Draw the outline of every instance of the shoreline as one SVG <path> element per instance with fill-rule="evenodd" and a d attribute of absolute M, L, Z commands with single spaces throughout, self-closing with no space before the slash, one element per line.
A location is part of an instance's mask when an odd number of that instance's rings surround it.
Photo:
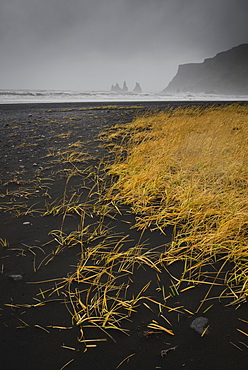
<path fill-rule="evenodd" d="M 125 102 L 130 103 L 135 101 L 144 102 L 154 102 L 158 101 L 162 102 L 205 101 L 248 101 L 248 95 L 224 94 L 210 94 L 202 92 L 196 95 L 193 93 L 188 92 L 175 94 L 165 94 L 161 92 L 144 92 L 139 94 L 133 92 L 119 93 L 108 91 L 82 91 L 60 90 L 20 90 L 0 90 L 0 104 L 3 103 L 11 104 L 16 102 L 21 103 L 59 103 L 63 104 L 68 103 L 106 103 Z"/>
<path fill-rule="evenodd" d="M 71 178 L 68 189 L 68 197 L 75 193 L 81 196 L 82 203 L 86 202 L 91 183 L 86 176 L 89 166 L 97 166 L 106 153 L 98 138 L 99 133 L 104 129 L 123 122 L 130 122 L 137 114 L 152 110 L 165 109 L 172 107 L 195 105 L 203 106 L 233 104 L 229 101 L 221 102 L 160 102 L 126 101 L 124 102 L 50 103 L 0 104 L 1 120 L 1 143 L 0 152 L 1 164 L 0 193 L 5 195 L 0 198 L 1 239 L 9 245 L 1 245 L 1 324 L 2 330 L 1 345 L 4 355 L 1 361 L 1 368 L 35 369 L 53 368 L 60 369 L 67 364 L 68 369 L 76 370 L 83 366 L 91 370 L 106 369 L 113 370 L 126 358 L 130 356 L 119 368 L 124 369 L 196 369 L 233 369 L 236 365 L 241 370 L 245 370 L 247 366 L 247 347 L 241 343 L 247 343 L 246 337 L 240 330 L 247 333 L 247 302 L 237 310 L 232 306 L 226 306 L 226 300 L 219 300 L 220 287 L 212 288 L 211 299 L 194 315 L 208 290 L 208 285 L 201 284 L 165 302 L 171 309 L 165 309 L 163 314 L 170 323 L 175 336 L 150 330 L 147 325 L 153 320 L 169 325 L 159 317 L 152 303 L 141 304 L 124 326 L 129 330 L 129 335 L 112 330 L 111 334 L 117 342 L 112 341 L 104 332 L 94 328 L 83 328 L 87 339 L 108 338 L 106 342 L 92 342 L 98 346 L 86 348 L 84 344 L 78 341 L 80 334 L 79 326 L 73 325 L 68 308 L 64 303 L 64 294 L 49 296 L 55 282 L 31 283 L 64 278 L 75 269 L 80 251 L 79 245 L 64 248 L 54 257 L 54 252 L 58 245 L 49 232 L 61 228 L 61 214 L 43 216 L 45 204 L 50 204 L 50 211 L 63 196 L 68 173 L 75 165 L 80 167 L 81 174 Z M 116 235 L 128 235 L 127 248 L 138 242 L 148 244 L 150 249 L 169 242 L 173 232 L 168 228 L 166 237 L 158 232 L 154 233 L 148 232 L 141 236 L 137 230 L 131 228 L 135 217 L 125 207 L 120 215 L 116 214 L 114 220 L 106 220 L 105 228 L 113 227 Z M 146 283 L 152 281 L 146 293 L 154 299 L 158 297 L 155 273 L 148 268 L 144 270 L 140 267 L 133 276 L 139 291 Z M 85 154 L 85 162 L 79 164 L 62 162 L 59 153 L 73 145 Z M 208 334 L 201 337 L 191 326 L 194 318 L 206 317 L 210 325 Z M 180 274 L 181 264 L 172 264 L 169 275 L 163 273 L 162 280 L 168 294 L 172 276 Z M 69 233 L 77 228 L 77 215 L 72 215 L 66 219 L 63 231 Z M 93 109 L 111 105 L 125 108 Z M 11 275 L 21 275 L 21 279 L 17 282 Z M 92 220 L 97 223 L 97 215 Z M 140 109 L 131 107 L 141 105 Z M 9 210 L 14 203 L 15 209 Z"/>
<path fill-rule="evenodd" d="M 174 104 L 178 105 L 179 104 L 191 104 L 189 105 L 196 104 L 235 104 L 233 103 L 247 104 L 248 100 L 244 99 L 238 99 L 231 98 L 233 99 L 221 99 L 209 100 L 205 99 L 199 100 L 172 100 L 174 99 L 168 100 L 135 100 L 136 99 L 128 100 L 113 100 L 81 101 L 48 101 L 44 102 L 40 101 L 22 102 L 0 102 L 0 107 L 5 106 L 19 106 L 24 105 L 24 106 L 28 105 L 33 106 L 42 106 L 55 105 L 59 106 L 70 105 L 76 105 L 74 106 L 83 105 L 95 106 L 99 105 L 101 106 L 108 105 L 125 105 L 129 106 L 135 104 L 154 105 L 152 104 L 158 105 L 157 104 L 161 105 Z"/>

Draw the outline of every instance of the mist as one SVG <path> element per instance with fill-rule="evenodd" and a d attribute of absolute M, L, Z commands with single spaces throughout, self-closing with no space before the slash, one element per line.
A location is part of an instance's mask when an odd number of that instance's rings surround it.
<path fill-rule="evenodd" d="M 213 56 L 217 53 L 248 41 L 247 9 L 248 10 L 247 0 L 166 0 L 156 0 L 152 2 L 145 0 L 72 0 L 68 2 L 64 0 L 2 0 L 0 7 L 0 44 L 1 50 L 0 73 L 0 89 L 32 89 L 109 90 L 112 84 L 118 82 L 122 84 L 125 79 L 130 90 L 133 90 L 136 81 L 140 83 L 144 91 L 162 91 L 176 73 L 179 64 L 194 62 L 201 62 L 206 58 Z"/>

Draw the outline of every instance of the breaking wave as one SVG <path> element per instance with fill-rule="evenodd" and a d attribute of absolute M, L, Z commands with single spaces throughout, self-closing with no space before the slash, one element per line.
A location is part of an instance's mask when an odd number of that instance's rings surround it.
<path fill-rule="evenodd" d="M 107 91 L 74 91 L 66 90 L 62 91 L 58 90 L 0 90 L 0 104 L 33 103 L 80 102 L 99 102 L 138 101 L 221 101 L 225 100 L 232 101 L 248 100 L 248 96 L 227 95 L 203 94 L 194 95 L 192 94 L 165 94 L 167 95 L 156 93 L 137 93 L 131 92 L 123 93 L 119 93 Z"/>

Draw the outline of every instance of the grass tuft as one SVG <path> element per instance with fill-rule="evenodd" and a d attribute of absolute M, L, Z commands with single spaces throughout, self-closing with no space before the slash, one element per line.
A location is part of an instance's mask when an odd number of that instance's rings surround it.
<path fill-rule="evenodd" d="M 185 271 L 192 276 L 194 271 L 199 271 L 201 267 L 221 257 L 235 264 L 227 279 L 227 285 L 238 287 L 238 296 L 245 298 L 248 293 L 248 261 L 247 257 L 248 245 L 247 235 L 248 217 L 248 107 L 235 104 L 230 106 L 205 108 L 182 108 L 152 114 L 137 118 L 132 123 L 117 126 L 104 133 L 103 137 L 112 152 L 116 152 L 116 162 L 108 166 L 108 173 L 116 179 L 105 196 L 117 205 L 128 204 L 137 216 L 135 225 L 139 229 L 158 229 L 164 233 L 167 226 L 172 225 L 175 229 L 175 236 L 168 250 L 161 255 L 160 262 L 171 263 L 177 260 L 185 260 Z"/>

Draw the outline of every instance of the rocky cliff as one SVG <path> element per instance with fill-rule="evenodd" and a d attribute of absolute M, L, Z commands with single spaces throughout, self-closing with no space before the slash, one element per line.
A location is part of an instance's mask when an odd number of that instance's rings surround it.
<path fill-rule="evenodd" d="M 219 53 L 215 57 L 211 58 L 205 59 L 203 63 L 195 63 L 179 65 L 178 70 L 176 75 L 162 93 L 173 93 L 186 92 L 199 93 L 206 92 L 204 93 L 239 94 L 248 94 L 248 44 L 243 44 L 229 50 Z"/>

